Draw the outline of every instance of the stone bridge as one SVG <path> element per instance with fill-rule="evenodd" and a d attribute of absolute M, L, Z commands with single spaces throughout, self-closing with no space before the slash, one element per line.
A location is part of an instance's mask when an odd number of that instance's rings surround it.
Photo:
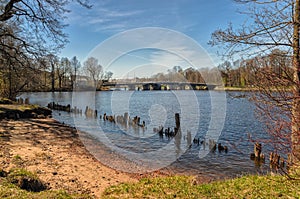
<path fill-rule="evenodd" d="M 213 90 L 217 85 L 201 83 L 181 82 L 131 82 L 127 83 L 121 82 L 120 83 L 116 82 L 104 82 L 102 86 L 103 88 L 114 89 L 135 90 Z"/>

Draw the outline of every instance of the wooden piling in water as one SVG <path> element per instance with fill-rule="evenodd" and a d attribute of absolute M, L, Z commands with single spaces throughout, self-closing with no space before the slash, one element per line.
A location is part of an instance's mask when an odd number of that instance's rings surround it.
<path fill-rule="evenodd" d="M 256 142 L 254 146 L 254 154 L 255 158 L 256 158 L 260 159 L 261 157 L 262 146 L 261 143 Z"/>
<path fill-rule="evenodd" d="M 71 105 L 69 103 L 65 108 L 66 113 L 67 112 L 71 112 Z"/>
<path fill-rule="evenodd" d="M 30 102 L 29 103 L 29 98 L 25 98 L 24 104 L 25 102 L 25 104 L 29 104 Z"/>
<path fill-rule="evenodd" d="M 282 168 L 285 166 L 285 162 L 284 158 L 283 158 L 278 154 L 275 152 L 271 152 L 269 157 L 270 163 L 270 168 L 274 169 L 275 167 L 275 169 Z"/>
<path fill-rule="evenodd" d="M 140 125 L 140 117 L 137 117 L 137 125 Z"/>
<path fill-rule="evenodd" d="M 189 131 L 187 131 L 187 144 L 189 148 L 192 144 L 191 141 L 192 139 L 191 132 Z"/>
<path fill-rule="evenodd" d="M 85 111 L 85 115 L 87 115 L 88 111 L 88 106 L 86 106 Z"/>
<path fill-rule="evenodd" d="M 127 126 L 129 118 L 128 112 L 125 112 L 124 115 L 124 124 Z"/>
<path fill-rule="evenodd" d="M 18 99 L 20 100 L 19 103 L 19 104 L 23 104 L 24 103 L 24 99 L 22 98 Z"/>
<path fill-rule="evenodd" d="M 180 117 L 179 113 L 175 113 L 175 122 L 177 130 L 180 128 Z"/>

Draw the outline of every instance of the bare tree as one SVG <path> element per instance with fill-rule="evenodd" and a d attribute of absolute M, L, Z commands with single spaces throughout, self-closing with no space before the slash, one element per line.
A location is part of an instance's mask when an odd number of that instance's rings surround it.
<path fill-rule="evenodd" d="M 225 61 L 225 62 L 219 65 L 218 68 L 220 70 L 222 78 L 223 78 L 223 80 L 225 87 L 230 86 L 232 86 L 231 76 L 232 70 L 231 62 L 227 61 Z"/>
<path fill-rule="evenodd" d="M 71 88 L 75 87 L 74 86 L 74 83 L 76 80 L 79 68 L 81 67 L 81 65 L 79 61 L 75 55 L 71 60 L 70 59 L 72 69 L 71 72 Z"/>
<path fill-rule="evenodd" d="M 51 91 L 54 92 L 55 90 L 55 71 L 57 67 L 58 63 L 59 65 L 59 60 L 57 56 L 52 54 L 49 54 L 46 56 L 51 69 Z"/>
<path fill-rule="evenodd" d="M 104 80 L 108 82 L 112 77 L 113 76 L 113 72 L 109 71 L 106 71 L 104 75 Z"/>
<path fill-rule="evenodd" d="M 59 65 L 58 63 L 56 69 L 56 73 L 58 78 L 58 82 L 59 88 L 61 91 L 62 87 L 65 87 L 65 89 L 67 85 L 66 81 L 67 83 L 67 75 L 68 73 L 71 69 L 71 64 L 68 58 L 65 57 L 61 58 Z"/>
<path fill-rule="evenodd" d="M 300 23 L 300 0 L 286 0 L 282 1 L 276 0 L 271 1 L 267 0 L 237 0 L 235 1 L 249 6 L 249 10 L 244 12 L 248 17 L 248 23 L 245 23 L 239 28 L 235 30 L 231 24 L 226 30 L 217 30 L 212 35 L 211 45 L 217 45 L 224 46 L 226 50 L 224 54 L 229 56 L 239 54 L 251 56 L 260 54 L 252 61 L 255 66 L 257 76 L 256 85 L 260 90 L 260 95 L 256 97 L 259 102 L 259 107 L 273 124 L 277 126 L 278 133 L 277 134 L 278 139 L 281 137 L 289 137 L 290 141 L 290 163 L 296 167 L 300 165 L 300 71 L 299 33 Z M 266 54 L 270 54 L 275 49 L 279 49 L 286 52 L 285 56 L 289 55 L 292 59 L 292 63 L 291 68 L 293 72 L 292 76 L 288 75 L 288 71 L 284 76 L 280 71 L 280 75 L 269 68 L 265 67 L 257 67 L 266 63 L 264 59 Z M 279 118 L 288 117 L 288 120 L 283 120 Z M 276 59 L 275 63 L 279 62 Z"/>
<path fill-rule="evenodd" d="M 205 82 L 202 77 L 200 72 L 198 72 L 200 71 L 194 68 L 190 67 L 184 70 L 184 75 L 187 82 L 200 83 L 205 83 Z"/>
<path fill-rule="evenodd" d="M 99 80 L 100 80 L 103 74 L 103 69 L 101 65 L 99 64 L 97 59 L 93 57 L 89 57 L 83 64 L 83 70 L 86 75 L 90 77 L 93 82 L 93 85 L 96 89 L 98 86 Z"/>
<path fill-rule="evenodd" d="M 6 0 L 0 2 L 0 57 L 7 60 L 20 70 L 25 68 L 32 71 L 36 70 L 36 67 L 32 65 L 32 60 L 36 61 L 50 54 L 56 54 L 64 46 L 67 41 L 67 38 L 63 31 L 66 24 L 63 23 L 65 16 L 69 11 L 66 7 L 69 3 L 75 1 L 88 8 L 91 7 L 87 4 L 87 0 L 66 0 L 62 1 L 50 0 Z M 54 90 L 54 85 L 52 85 L 52 89 Z M 10 95 L 9 97 L 14 97 L 14 95 Z M 4 68 L 4 65 L 0 66 L 0 67 Z"/>
<path fill-rule="evenodd" d="M 4 46 L 13 51 L 22 54 L 27 57 L 30 55 L 33 56 L 37 56 L 41 54 L 48 54 L 52 50 L 56 50 L 64 46 L 66 40 L 66 36 L 62 30 L 66 26 L 63 22 L 65 17 L 65 13 L 69 12 L 65 6 L 73 0 L 60 1 L 50 0 L 27 1 L 25 0 L 8 0 L 0 2 L 0 38 L 8 38 L 20 44 L 20 49 L 8 46 L 0 42 L 0 46 Z M 74 0 L 86 7 L 90 7 L 85 0 Z M 19 30 L 14 32 L 9 31 L 13 25 Z M 6 51 L 1 52 L 5 53 Z"/>

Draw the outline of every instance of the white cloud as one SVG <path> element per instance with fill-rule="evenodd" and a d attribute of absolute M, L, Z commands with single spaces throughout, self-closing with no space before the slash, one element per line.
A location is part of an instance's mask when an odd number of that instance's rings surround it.
<path fill-rule="evenodd" d="M 164 51 L 157 51 L 154 53 L 150 56 L 150 62 L 154 63 L 158 63 L 163 66 L 170 68 L 174 67 L 172 66 L 177 66 L 186 67 L 188 66 L 188 62 L 179 56 L 170 52 Z"/>
<path fill-rule="evenodd" d="M 194 40 L 179 32 L 173 31 L 168 29 L 149 27 L 147 28 L 141 28 L 123 32 L 112 37 L 97 46 L 89 55 L 97 58 L 102 61 L 104 67 L 109 65 L 117 59 L 125 54 L 127 56 L 132 56 L 132 59 L 136 61 L 133 64 L 125 66 L 125 62 L 120 63 L 120 70 L 126 68 L 127 71 L 131 71 L 130 67 L 133 68 L 141 65 L 154 64 L 166 67 L 171 67 L 178 65 L 184 68 L 191 66 L 198 68 L 214 67 L 212 60 L 207 52 Z M 145 50 L 141 54 L 134 51 Z M 144 49 L 153 49 L 148 51 Z"/>
<path fill-rule="evenodd" d="M 93 4 L 93 8 L 89 10 L 83 8 L 79 8 L 71 9 L 73 11 L 68 15 L 67 23 L 74 23 L 84 27 L 88 27 L 97 32 L 108 32 L 115 33 L 126 30 L 134 28 L 150 26 L 161 27 L 166 27 L 182 31 L 184 32 L 189 30 L 197 24 L 186 19 L 186 17 L 181 15 L 180 9 L 181 9 L 177 2 L 169 2 L 171 3 L 163 2 L 136 2 L 131 4 L 129 3 L 120 2 L 118 3 L 110 1 L 95 1 Z"/>
<path fill-rule="evenodd" d="M 94 29 L 96 32 L 121 32 L 126 30 L 127 29 L 127 25 L 124 23 L 108 23 L 107 24 L 97 25 L 93 25 L 95 26 Z"/>
<path fill-rule="evenodd" d="M 145 12 L 142 10 L 129 10 L 117 8 L 113 7 L 108 1 L 104 3 L 100 1 L 95 1 L 91 9 L 86 9 L 75 6 L 71 7 L 72 12 L 68 14 L 68 18 L 66 19 L 66 23 L 79 25 L 83 27 L 88 27 L 92 29 L 96 32 L 108 31 L 116 33 L 130 28 L 135 26 L 135 24 L 131 22 L 140 17 L 137 17 L 141 15 Z"/>

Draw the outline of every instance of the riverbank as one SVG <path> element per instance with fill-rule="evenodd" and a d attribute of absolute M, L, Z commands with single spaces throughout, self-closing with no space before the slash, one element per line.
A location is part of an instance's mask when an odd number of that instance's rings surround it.
<path fill-rule="evenodd" d="M 99 198 L 103 191 L 110 186 L 125 182 L 137 182 L 137 178 L 128 174 L 116 171 L 103 165 L 92 156 L 85 148 L 78 136 L 77 130 L 62 124 L 50 118 L 42 118 L 37 119 L 24 119 L 14 120 L 2 119 L 0 127 L 0 166 L 4 171 L 8 171 L 14 168 L 23 168 L 36 174 L 45 183 L 50 190 L 64 190 L 69 193 L 87 194 L 95 198 Z"/>
<path fill-rule="evenodd" d="M 204 184 L 193 177 L 178 176 L 168 177 L 159 177 L 160 175 L 153 174 L 146 178 L 140 179 L 147 175 L 135 175 L 123 173 L 107 167 L 103 165 L 92 156 L 87 151 L 78 136 L 77 130 L 62 124 L 50 118 L 37 119 L 1 120 L 0 131 L 0 161 L 1 169 L 8 171 L 14 168 L 23 168 L 36 174 L 47 186 L 51 191 L 60 190 L 64 190 L 68 193 L 73 194 L 81 194 L 77 198 L 169 198 L 173 197 L 184 198 L 274 198 L 278 197 L 291 198 L 296 198 L 300 197 L 300 193 L 298 189 L 300 185 L 299 176 L 297 180 L 290 180 L 283 176 L 247 176 L 235 179 Z M 3 191 L 2 182 L 0 177 L 0 194 L 5 191 L 6 197 L 15 198 L 22 198 L 24 193 L 19 197 L 14 189 L 10 187 Z M 57 192 L 55 196 L 47 195 L 43 198 L 57 198 L 57 194 L 62 198 L 69 198 L 69 196 L 65 196 L 64 192 Z M 26 198 L 40 198 L 41 194 L 35 197 L 26 195 Z"/>
<path fill-rule="evenodd" d="M 286 176 L 272 175 L 266 175 L 262 176 L 256 175 L 251 175 L 223 181 L 218 181 L 207 184 L 198 184 L 193 177 L 177 176 L 158 178 L 148 178 L 141 180 L 137 183 L 126 183 L 108 188 L 104 193 L 103 198 L 126 198 L 130 199 L 135 198 L 162 198 L 160 199 L 169 198 L 207 198 L 205 199 L 214 198 L 247 198 L 251 199 L 260 198 L 300 198 L 300 182 L 299 175 L 292 179 L 290 179 Z"/>
<path fill-rule="evenodd" d="M 214 182 L 204 174 L 196 177 L 174 176 L 177 174 L 170 169 L 162 169 L 161 171 L 143 175 L 123 173 L 107 167 L 102 164 L 93 157 L 82 143 L 86 143 L 89 146 L 96 146 L 89 140 L 84 139 L 89 137 L 84 133 L 56 121 L 44 115 L 40 115 L 34 112 L 34 106 L 30 106 L 25 109 L 32 111 L 35 118 L 19 119 L 2 119 L 0 123 L 0 198 L 58 198 L 57 195 L 52 197 L 47 196 L 16 196 L 15 193 L 21 189 L 11 189 L 11 184 L 6 188 L 2 185 L 5 180 L 1 173 L 1 169 L 7 172 L 14 168 L 23 168 L 34 173 L 46 184 L 48 189 L 53 190 L 64 190 L 68 193 L 73 193 L 84 194 L 78 198 L 101 198 L 105 197 L 112 198 L 140 198 L 144 197 L 153 198 L 169 198 L 174 196 L 184 198 L 235 198 L 235 196 L 241 198 L 256 198 L 251 193 L 256 193 L 258 188 L 265 198 L 269 196 L 275 197 L 284 196 L 291 197 L 300 196 L 296 189 L 290 189 L 291 185 L 298 187 L 300 186 L 299 181 L 290 181 L 283 177 L 263 176 L 248 176 L 231 180 Z M 107 158 L 111 158 L 113 154 L 108 154 L 98 145 L 95 149 Z M 275 181 L 274 188 L 266 189 L 265 184 Z M 21 111 L 24 109 L 23 105 L 11 107 L 10 112 L 15 108 Z M 118 160 L 114 164 L 121 164 L 127 168 L 126 162 Z M 170 174 L 172 177 L 160 178 Z M 295 195 L 288 195 L 289 191 Z M 30 191 L 25 194 L 33 194 Z M 2 195 L 2 190 L 6 194 Z M 107 166 L 114 166 L 110 164 Z"/>

